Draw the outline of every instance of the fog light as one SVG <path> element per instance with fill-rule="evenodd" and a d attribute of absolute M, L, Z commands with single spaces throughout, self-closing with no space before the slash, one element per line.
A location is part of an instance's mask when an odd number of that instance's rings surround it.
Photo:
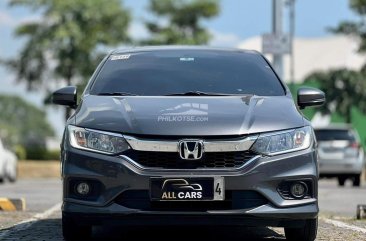
<path fill-rule="evenodd" d="M 306 184 L 302 182 L 296 182 L 292 184 L 290 188 L 291 195 L 296 198 L 304 198 L 307 193 L 307 189 L 308 189 Z"/>
<path fill-rule="evenodd" d="M 82 183 L 77 184 L 76 189 L 77 193 L 81 195 L 85 195 L 89 194 L 90 190 L 90 188 L 89 184 L 85 182 L 80 182 Z"/>

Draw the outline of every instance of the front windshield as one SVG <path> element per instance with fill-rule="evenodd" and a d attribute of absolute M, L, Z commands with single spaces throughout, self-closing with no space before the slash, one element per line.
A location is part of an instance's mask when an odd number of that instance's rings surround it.
<path fill-rule="evenodd" d="M 255 53 L 239 51 L 201 50 L 161 50 L 157 51 L 152 51 L 115 54 L 109 57 L 91 88 L 90 93 L 96 95 L 121 92 L 144 96 L 158 96 L 196 91 L 201 92 L 240 95 L 277 96 L 285 94 L 284 88 L 264 58 Z"/>

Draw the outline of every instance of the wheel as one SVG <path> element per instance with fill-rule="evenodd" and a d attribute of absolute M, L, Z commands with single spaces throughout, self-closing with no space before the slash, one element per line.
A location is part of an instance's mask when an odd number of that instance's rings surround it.
<path fill-rule="evenodd" d="M 318 218 L 314 219 L 306 220 L 304 226 L 300 228 L 285 228 L 285 232 L 286 240 L 293 241 L 314 241 L 316 238 L 317 234 L 318 222 Z"/>
<path fill-rule="evenodd" d="M 91 238 L 92 228 L 92 226 L 88 225 L 80 225 L 76 224 L 73 220 L 62 215 L 62 228 L 63 236 L 66 241 L 74 241 L 87 240 Z"/>
<path fill-rule="evenodd" d="M 8 179 L 9 181 L 13 183 L 16 182 L 18 174 L 17 169 L 15 166 L 13 173 L 11 174 L 9 174 Z"/>
<path fill-rule="evenodd" d="M 360 185 L 361 175 L 357 174 L 356 174 L 353 179 L 353 186 L 355 187 L 359 187 Z"/>
<path fill-rule="evenodd" d="M 17 178 L 17 177 L 16 173 L 14 176 L 8 176 L 8 178 L 7 178 L 9 182 L 13 183 L 16 182 Z"/>
<path fill-rule="evenodd" d="M 12 183 L 16 182 L 17 178 L 17 170 L 18 169 L 14 168 L 13 172 L 9 172 L 7 175 L 7 180 Z"/>
<path fill-rule="evenodd" d="M 4 171 L 0 172 L 0 184 L 5 182 L 6 172 L 3 170 Z"/>
<path fill-rule="evenodd" d="M 341 176 L 339 177 L 338 178 L 338 182 L 339 186 L 344 186 L 345 184 L 346 178 Z"/>

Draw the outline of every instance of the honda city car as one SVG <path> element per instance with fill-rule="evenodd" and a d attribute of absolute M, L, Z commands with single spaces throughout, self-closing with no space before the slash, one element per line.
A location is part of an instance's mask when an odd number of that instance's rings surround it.
<path fill-rule="evenodd" d="M 299 88 L 296 104 L 287 86 L 280 80 L 267 60 L 257 51 L 181 46 L 139 47 L 114 51 L 104 58 L 91 77 L 78 102 L 76 87 L 68 86 L 53 93 L 53 102 L 75 108 L 74 114 L 68 119 L 63 137 L 61 155 L 63 186 L 62 226 L 65 240 L 90 237 L 94 225 L 144 226 L 149 225 L 182 225 L 265 226 L 284 227 L 287 240 L 315 240 L 317 231 L 318 201 L 318 167 L 315 135 L 310 123 L 301 113 L 299 109 L 324 104 L 324 92 L 313 88 Z"/>
<path fill-rule="evenodd" d="M 318 143 L 319 164 L 320 176 L 328 178 L 337 177 L 339 186 L 344 186 L 347 179 L 352 180 L 354 186 L 360 187 L 361 181 L 361 177 L 365 167 L 364 156 L 364 152 L 358 132 L 349 125 L 338 124 L 334 124 L 329 126 L 315 129 L 315 133 Z"/>

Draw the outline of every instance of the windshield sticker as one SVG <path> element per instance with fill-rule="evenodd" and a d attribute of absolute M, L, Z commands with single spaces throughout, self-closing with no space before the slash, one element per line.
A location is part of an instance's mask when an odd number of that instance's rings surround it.
<path fill-rule="evenodd" d="M 180 60 L 181 61 L 187 62 L 190 61 L 194 61 L 194 58 L 192 57 L 181 57 Z"/>
<path fill-rule="evenodd" d="M 113 60 L 111 61 L 116 60 L 124 60 L 129 59 L 131 55 L 129 54 L 125 54 L 123 55 L 115 55 L 111 56 L 110 60 Z"/>

